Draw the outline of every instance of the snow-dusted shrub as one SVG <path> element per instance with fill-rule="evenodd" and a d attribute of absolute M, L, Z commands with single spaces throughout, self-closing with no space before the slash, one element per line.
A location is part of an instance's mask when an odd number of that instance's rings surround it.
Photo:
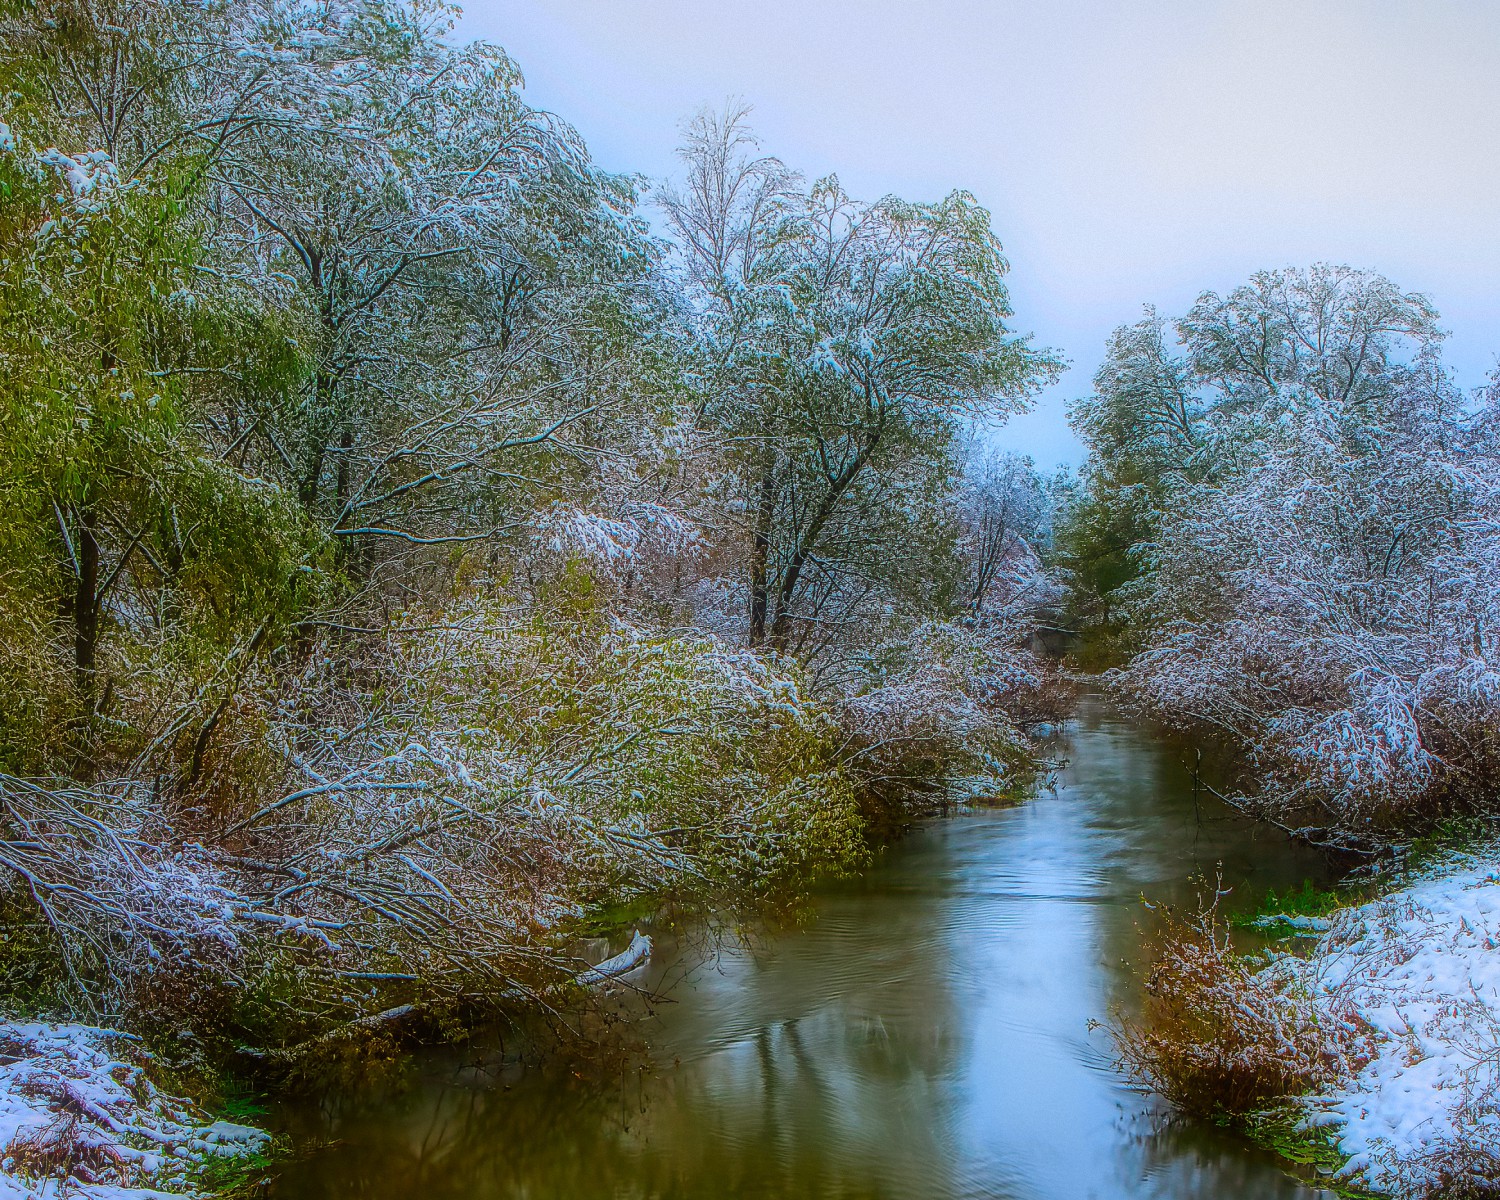
<path fill-rule="evenodd" d="M 1009 796 L 1036 763 L 1028 733 L 1041 724 L 1061 718 L 1067 699 L 1054 671 L 1018 642 L 1018 628 L 997 622 L 963 623 L 929 621 L 883 642 L 867 654 L 842 706 L 843 722 L 862 744 L 857 760 L 878 785 L 893 785 L 919 792 L 937 790 L 946 798 Z"/>
<path fill-rule="evenodd" d="M 539 518 L 536 537 L 540 546 L 552 554 L 566 559 L 575 558 L 611 574 L 649 569 L 654 559 L 661 557 L 675 560 L 690 557 L 702 544 L 701 534 L 683 515 L 661 505 L 635 501 L 616 504 L 611 512 L 593 511 L 558 503 Z"/>
<path fill-rule="evenodd" d="M 139 784 L 106 789 L 49 789 L 6 778 L 0 846 L 18 904 L 29 903 L 62 948 L 74 1003 L 111 1013 L 129 1008 L 251 1025 L 251 1033 L 295 1038 L 404 1003 L 501 1003 L 550 987 L 577 969 L 558 952 L 568 924 L 594 903 L 665 891 L 770 884 L 804 868 L 845 862 L 861 848 L 859 816 L 831 718 L 806 698 L 797 675 L 700 634 L 653 635 L 607 617 L 580 576 L 570 589 L 535 610 L 477 598 L 395 622 L 385 638 L 315 641 L 299 674 L 265 679 L 265 736 L 281 765 L 260 789 L 234 792 L 237 806 L 177 807 L 170 793 Z"/>
<path fill-rule="evenodd" d="M 1343 1157 L 1340 1184 L 1414 1200 L 1491 1197 L 1500 1172 L 1500 974 L 1495 961 L 1500 938 L 1500 882 L 1493 845 L 1478 854 L 1448 857 L 1381 898 L 1333 914 L 1312 949 L 1251 959 L 1236 956 L 1211 906 L 1195 918 L 1168 917 L 1148 983 L 1146 1005 L 1140 1017 L 1119 1022 L 1114 1031 L 1125 1062 L 1149 1086 L 1186 1111 L 1245 1115 L 1273 1108 L 1293 1115 L 1302 1133 L 1325 1140 Z"/>
<path fill-rule="evenodd" d="M 172 1195 L 197 1193 L 193 1178 L 212 1160 L 243 1158 L 262 1149 L 269 1139 L 257 1130 L 223 1121 L 209 1121 L 188 1102 L 159 1090 L 152 1078 L 152 1060 L 135 1039 L 111 1030 L 75 1025 L 6 1022 L 0 1026 L 0 1193 L 7 1195 L 64 1195 L 105 1199 L 129 1194 Z"/>
<path fill-rule="evenodd" d="M 1424 433 L 1425 458 L 1392 449 L 1375 459 L 1355 460 L 1311 432 L 1269 450 L 1263 463 L 1226 489 L 1200 489 L 1166 527 L 1154 554 L 1156 568 L 1139 604 L 1156 609 L 1156 630 L 1147 648 L 1116 681 L 1155 712 L 1178 724 L 1210 723 L 1248 747 L 1264 783 L 1259 802 L 1289 819 L 1356 830 L 1417 828 L 1454 810 L 1486 805 L 1500 770 L 1500 651 L 1494 637 L 1500 540 L 1496 536 L 1497 463 L 1485 432 L 1435 424 Z"/>
<path fill-rule="evenodd" d="M 1235 952 L 1228 932 L 1212 903 L 1195 915 L 1166 912 L 1146 984 L 1144 1006 L 1139 1016 L 1119 1018 L 1111 1029 L 1123 1062 L 1136 1078 L 1183 1111 L 1199 1115 L 1241 1117 L 1347 1078 L 1370 1057 L 1367 1026 L 1340 998 L 1314 996 L 1295 971 L 1265 970 Z"/>

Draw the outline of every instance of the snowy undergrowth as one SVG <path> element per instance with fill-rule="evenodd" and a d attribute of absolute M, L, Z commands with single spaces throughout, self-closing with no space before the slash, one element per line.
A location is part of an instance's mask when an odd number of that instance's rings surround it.
<path fill-rule="evenodd" d="M 202 1118 L 187 1101 L 160 1091 L 149 1079 L 150 1057 L 133 1038 L 115 1031 L 74 1024 L 0 1022 L 0 1200 L 77 1196 L 108 1200 L 197 1194 L 194 1180 L 214 1165 L 254 1154 L 266 1147 L 267 1135 L 250 1127 Z"/>
<path fill-rule="evenodd" d="M 1374 1056 L 1346 1082 L 1306 1101 L 1309 1126 L 1328 1129 L 1348 1160 L 1340 1176 L 1370 1189 L 1409 1197 L 1485 1195 L 1500 1173 L 1500 857 L 1493 853 L 1454 859 L 1392 895 L 1338 914 L 1310 960 L 1298 967 L 1319 996 L 1336 996 L 1372 1026 Z"/>
<path fill-rule="evenodd" d="M 1382 897 L 1314 919 L 1295 917 L 1281 926 L 1295 936 L 1317 931 L 1317 942 L 1265 957 L 1236 950 L 1218 908 L 1222 887 L 1194 914 L 1165 909 L 1140 1016 L 1120 1017 L 1112 1028 L 1123 1066 L 1182 1112 L 1236 1124 L 1286 1157 L 1330 1171 L 1345 1195 L 1383 1194 L 1410 1200 L 1484 1200 L 1500 1195 L 1500 844 L 1475 853 L 1454 854 L 1410 876 Z"/>

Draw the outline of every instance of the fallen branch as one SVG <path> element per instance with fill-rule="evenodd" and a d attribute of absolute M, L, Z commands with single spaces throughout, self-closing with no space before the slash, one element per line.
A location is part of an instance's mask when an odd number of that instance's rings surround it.
<path fill-rule="evenodd" d="M 650 955 L 652 948 L 652 939 L 636 930 L 628 947 L 620 953 L 578 974 L 575 981 L 582 986 L 595 986 L 624 975 L 640 966 Z"/>

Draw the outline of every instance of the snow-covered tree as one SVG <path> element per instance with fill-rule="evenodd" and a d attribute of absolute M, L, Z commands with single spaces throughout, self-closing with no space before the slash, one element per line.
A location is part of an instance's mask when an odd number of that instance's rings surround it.
<path fill-rule="evenodd" d="M 1136 548 L 1142 576 L 1122 590 L 1146 646 L 1118 682 L 1153 709 L 1183 723 L 1208 722 L 1249 748 L 1261 774 L 1260 803 L 1301 823 L 1364 832 L 1411 829 L 1455 809 L 1486 804 L 1494 779 L 1494 595 L 1496 494 L 1500 484 L 1492 400 L 1473 412 L 1440 363 L 1441 334 L 1431 305 L 1371 273 L 1319 267 L 1263 273 L 1225 298 L 1206 293 L 1177 327 L 1184 354 L 1153 357 L 1152 378 L 1169 380 L 1174 412 L 1190 414 L 1191 435 L 1172 425 L 1176 451 L 1152 460 L 1162 426 L 1142 417 L 1134 440 L 1105 441 L 1101 414 L 1109 409 L 1144 413 L 1164 392 L 1143 387 L 1127 396 L 1113 384 L 1127 373 L 1113 360 L 1080 423 L 1102 456 L 1129 454 L 1154 498 L 1151 539 Z"/>
<path fill-rule="evenodd" d="M 759 156 L 741 108 L 703 114 L 689 124 L 683 152 L 689 180 L 664 199 L 690 301 L 711 366 L 704 416 L 727 438 L 742 481 L 736 508 L 747 516 L 749 637 L 804 654 L 825 642 L 819 630 L 854 617 L 865 598 L 884 595 L 910 564 L 899 532 L 921 524 L 908 518 L 914 502 L 943 491 L 954 437 L 967 420 L 1015 412 L 1057 364 L 1010 330 L 1005 261 L 984 209 L 960 191 L 933 205 L 888 198 L 872 203 L 857 202 L 831 177 L 807 187 L 776 159 Z M 883 525 L 897 536 L 874 541 Z"/>

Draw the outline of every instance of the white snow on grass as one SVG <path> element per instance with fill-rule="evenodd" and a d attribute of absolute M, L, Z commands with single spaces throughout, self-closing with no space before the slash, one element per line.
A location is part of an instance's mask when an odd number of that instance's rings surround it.
<path fill-rule="evenodd" d="M 114 1031 L 73 1024 L 0 1022 L 0 1200 L 47 1199 L 65 1196 L 104 1200 L 132 1200 L 193 1194 L 190 1178 L 194 1168 L 211 1158 L 243 1155 L 261 1148 L 269 1139 L 261 1131 L 227 1122 L 202 1120 L 187 1101 L 160 1092 L 147 1077 L 148 1055 L 132 1037 Z"/>
<path fill-rule="evenodd" d="M 1343 1089 L 1309 1100 L 1309 1123 L 1330 1129 L 1348 1160 L 1341 1176 L 1376 1191 L 1415 1196 L 1449 1194 L 1467 1180 L 1493 1182 L 1500 1159 L 1500 891 L 1500 855 L 1489 854 L 1452 860 L 1397 893 L 1339 914 L 1304 969 L 1313 987 L 1350 1005 L 1372 1026 L 1374 1057 Z"/>

